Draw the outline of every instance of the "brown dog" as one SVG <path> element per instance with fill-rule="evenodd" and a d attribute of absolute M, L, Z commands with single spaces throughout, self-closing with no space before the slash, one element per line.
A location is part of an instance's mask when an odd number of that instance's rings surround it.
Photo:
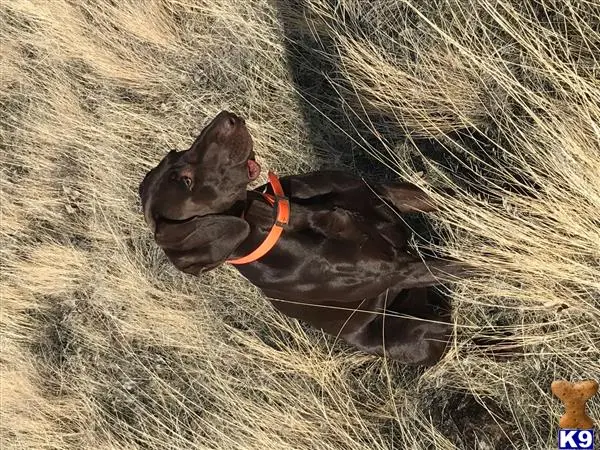
<path fill-rule="evenodd" d="M 412 254 L 408 245 L 410 234 L 400 217 L 401 213 L 436 209 L 429 197 L 413 184 L 401 183 L 369 186 L 361 179 L 340 171 L 320 171 L 303 175 L 287 176 L 280 180 L 292 212 L 281 236 L 270 250 L 256 261 L 236 266 L 242 275 L 263 291 L 279 311 L 340 337 L 363 351 L 390 357 L 408 364 L 433 364 L 443 355 L 451 331 L 447 298 L 433 285 L 439 284 L 441 275 L 458 275 L 463 271 L 457 263 L 440 260 L 423 261 L 418 255 Z M 146 175 L 139 188 L 145 218 L 154 233 L 156 242 L 175 266 L 183 272 L 195 275 L 214 268 L 230 260 L 250 254 L 263 242 L 274 225 L 275 210 L 261 192 L 274 192 L 270 185 L 247 191 L 247 184 L 258 177 L 261 169 L 254 159 L 252 139 L 242 119 L 224 110 L 202 131 L 189 150 L 181 152 L 172 151 Z"/>

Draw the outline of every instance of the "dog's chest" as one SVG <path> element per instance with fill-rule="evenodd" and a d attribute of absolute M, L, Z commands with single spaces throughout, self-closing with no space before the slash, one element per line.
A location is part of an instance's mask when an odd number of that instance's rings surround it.
<path fill-rule="evenodd" d="M 388 235 L 392 234 L 400 241 L 404 241 L 406 237 L 405 229 L 401 223 L 392 223 L 373 213 L 367 214 L 363 211 L 358 211 L 345 207 L 330 205 L 309 206 L 299 205 L 292 205 L 292 210 L 290 226 L 287 233 L 298 236 L 314 236 L 317 242 L 330 241 L 345 242 L 348 247 L 360 246 L 368 242 L 374 245 L 379 245 L 386 247 L 399 245 L 404 246 L 399 242 L 391 242 Z"/>
<path fill-rule="evenodd" d="M 342 240 L 350 240 L 354 241 L 359 240 L 365 236 L 366 227 L 365 224 L 366 220 L 361 214 L 338 207 L 334 207 L 330 210 L 324 210 L 310 211 L 306 213 L 305 228 L 321 234 L 325 237 Z"/>

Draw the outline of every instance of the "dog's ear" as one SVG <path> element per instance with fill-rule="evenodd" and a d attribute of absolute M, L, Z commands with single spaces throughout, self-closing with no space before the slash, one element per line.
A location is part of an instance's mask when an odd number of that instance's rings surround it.
<path fill-rule="evenodd" d="M 394 182 L 377 186 L 375 189 L 376 193 L 402 213 L 423 212 L 432 212 L 437 210 L 437 206 L 432 198 L 425 192 L 415 185 L 404 182 Z"/>
<path fill-rule="evenodd" d="M 248 236 L 250 228 L 247 222 L 237 217 L 231 216 L 215 215 L 209 216 L 197 217 L 182 223 L 159 222 L 155 235 L 156 242 L 162 248 L 169 259 L 178 269 L 186 273 L 197 275 L 205 271 L 210 270 L 223 263 Z"/>

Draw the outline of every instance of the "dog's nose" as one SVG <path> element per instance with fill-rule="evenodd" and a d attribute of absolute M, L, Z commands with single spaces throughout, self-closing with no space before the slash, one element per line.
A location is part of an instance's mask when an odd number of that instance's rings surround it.
<path fill-rule="evenodd" d="M 220 122 L 222 127 L 226 129 L 227 131 L 231 131 L 235 129 L 239 125 L 244 123 L 240 117 L 233 113 L 224 110 L 222 118 Z"/>

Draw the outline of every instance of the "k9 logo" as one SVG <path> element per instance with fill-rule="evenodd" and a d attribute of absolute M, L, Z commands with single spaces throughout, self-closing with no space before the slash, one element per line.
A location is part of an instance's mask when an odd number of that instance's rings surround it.
<path fill-rule="evenodd" d="M 594 430 L 592 429 L 585 430 L 573 429 L 558 429 L 558 450 L 594 450 Z"/>

